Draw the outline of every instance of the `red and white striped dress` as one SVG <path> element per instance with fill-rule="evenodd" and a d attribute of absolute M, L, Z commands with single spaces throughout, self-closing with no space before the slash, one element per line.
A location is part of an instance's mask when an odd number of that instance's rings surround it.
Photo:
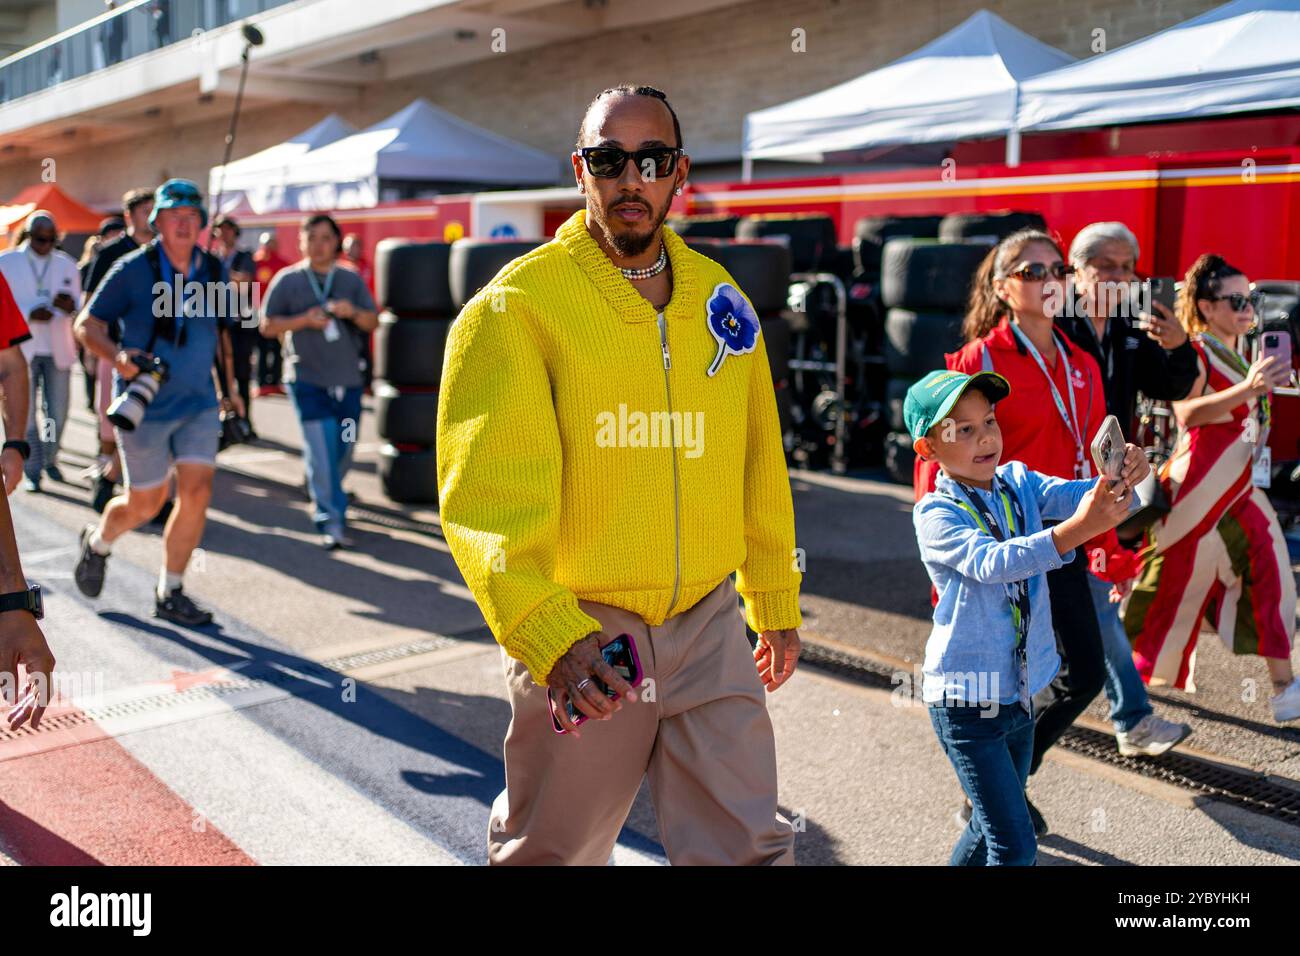
<path fill-rule="evenodd" d="M 1251 398 L 1217 420 L 1184 431 L 1159 477 L 1173 508 L 1147 534 L 1142 572 L 1125 609 L 1124 620 L 1138 671 L 1147 683 L 1194 691 L 1195 650 L 1201 619 L 1208 620 L 1232 653 L 1288 659 L 1294 634 L 1297 594 L 1285 540 L 1278 519 L 1263 490 L 1252 485 L 1252 424 L 1257 424 L 1257 399 Z M 1192 339 L 1208 381 L 1203 394 L 1224 390 L 1244 380 L 1244 372 L 1197 335 Z"/>

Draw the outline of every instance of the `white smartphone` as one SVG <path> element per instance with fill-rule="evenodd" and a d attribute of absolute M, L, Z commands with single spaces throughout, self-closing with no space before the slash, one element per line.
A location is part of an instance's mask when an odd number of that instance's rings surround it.
<path fill-rule="evenodd" d="M 1114 482 L 1119 480 L 1122 474 L 1126 448 L 1124 437 L 1117 418 L 1113 415 L 1108 415 L 1103 421 L 1091 444 L 1091 454 L 1099 476 L 1104 476 Z"/>

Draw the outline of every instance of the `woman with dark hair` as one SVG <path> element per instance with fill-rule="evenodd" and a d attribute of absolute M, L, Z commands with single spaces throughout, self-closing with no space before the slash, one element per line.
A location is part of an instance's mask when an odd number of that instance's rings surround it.
<path fill-rule="evenodd" d="M 1106 414 L 1104 390 L 1097 364 L 1084 350 L 1072 346 L 1053 324 L 1064 305 L 1070 268 L 1054 238 L 1043 231 L 1028 229 L 1009 235 L 989 253 L 974 276 L 963 332 L 967 345 L 948 357 L 949 368 L 970 374 L 983 370 L 996 372 L 1011 382 L 1011 395 L 997 404 L 997 419 L 1003 443 L 1002 461 L 1018 460 L 1034 471 L 1068 480 L 1092 477 L 1088 446 Z M 1068 671 L 1064 681 L 1057 679 L 1055 698 L 1038 712 L 1030 774 L 1036 772 L 1044 754 L 1101 691 L 1105 677 L 1101 632 L 1093 607 L 1088 577 L 1090 561 L 1076 552 L 1061 568 L 1047 573 L 1054 628 Z M 1039 837 L 1047 833 L 1047 825 L 1032 803 L 1028 805 Z M 933 466 L 927 461 L 918 472 L 925 488 L 933 486 Z"/>
<path fill-rule="evenodd" d="M 1271 416 L 1268 392 L 1287 383 L 1292 370 L 1269 357 L 1249 365 L 1239 352 L 1241 338 L 1254 327 L 1256 297 L 1245 274 L 1216 255 L 1201 255 L 1188 271 L 1177 301 L 1178 317 L 1192 337 L 1200 370 L 1188 398 L 1172 403 L 1181 431 L 1174 454 L 1158 473 L 1172 510 L 1147 532 L 1144 569 L 1125 610 L 1125 627 L 1134 644 L 1134 660 L 1145 681 L 1192 691 L 1196 643 L 1202 617 L 1210 622 L 1232 653 L 1264 656 L 1274 692 L 1270 702 L 1277 722 L 1300 719 L 1300 687 L 1290 662 L 1297 596 L 1285 539 L 1275 513 L 1253 473 L 1267 468 L 1256 466 L 1266 445 Z"/>
<path fill-rule="evenodd" d="M 376 305 L 357 272 L 337 265 L 343 235 L 335 221 L 326 214 L 308 216 L 300 227 L 300 246 L 304 259 L 274 275 L 264 296 L 260 329 L 263 336 L 284 339 L 284 379 L 303 431 L 305 468 L 314 510 L 313 518 L 325 547 L 332 550 L 352 544 L 345 530 L 348 498 L 342 486 L 360 430 L 365 337 L 378 325 Z"/>

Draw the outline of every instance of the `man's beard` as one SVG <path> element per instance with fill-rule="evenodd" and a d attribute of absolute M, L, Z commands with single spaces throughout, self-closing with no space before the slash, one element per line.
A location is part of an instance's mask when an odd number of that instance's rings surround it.
<path fill-rule="evenodd" d="M 649 204 L 632 201 L 650 211 L 650 217 L 647 221 L 650 227 L 644 233 L 628 231 L 614 232 L 605 214 L 605 210 L 601 209 L 595 211 L 595 218 L 606 240 L 620 257 L 627 258 L 639 255 L 647 250 L 655 238 L 668 213 L 671 203 L 667 204 L 656 214 Z M 615 205 L 626 204 L 622 200 Z"/>

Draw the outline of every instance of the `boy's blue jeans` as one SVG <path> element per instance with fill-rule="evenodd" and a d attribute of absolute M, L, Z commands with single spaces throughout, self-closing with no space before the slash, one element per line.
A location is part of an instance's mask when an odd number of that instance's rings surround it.
<path fill-rule="evenodd" d="M 951 854 L 950 866 L 1035 865 L 1037 843 L 1024 792 L 1033 752 L 1034 720 L 1016 703 L 988 706 L 947 706 L 943 702 L 929 705 L 929 715 L 943 749 L 953 765 L 961 785 L 973 807 L 971 818 Z"/>
<path fill-rule="evenodd" d="M 1132 648 L 1119 613 L 1119 605 L 1108 602 L 1112 585 L 1089 573 L 1089 583 L 1102 637 L 1105 669 L 1105 692 L 1111 704 L 1110 718 L 1117 731 L 1128 732 L 1153 712 L 1145 686 L 1132 659 Z"/>
<path fill-rule="evenodd" d="M 303 431 L 306 475 L 314 507 L 314 521 L 318 530 L 342 536 L 348 501 L 341 483 L 350 465 L 354 446 L 359 436 L 362 388 L 327 389 L 307 382 L 294 382 L 287 386 Z"/>

